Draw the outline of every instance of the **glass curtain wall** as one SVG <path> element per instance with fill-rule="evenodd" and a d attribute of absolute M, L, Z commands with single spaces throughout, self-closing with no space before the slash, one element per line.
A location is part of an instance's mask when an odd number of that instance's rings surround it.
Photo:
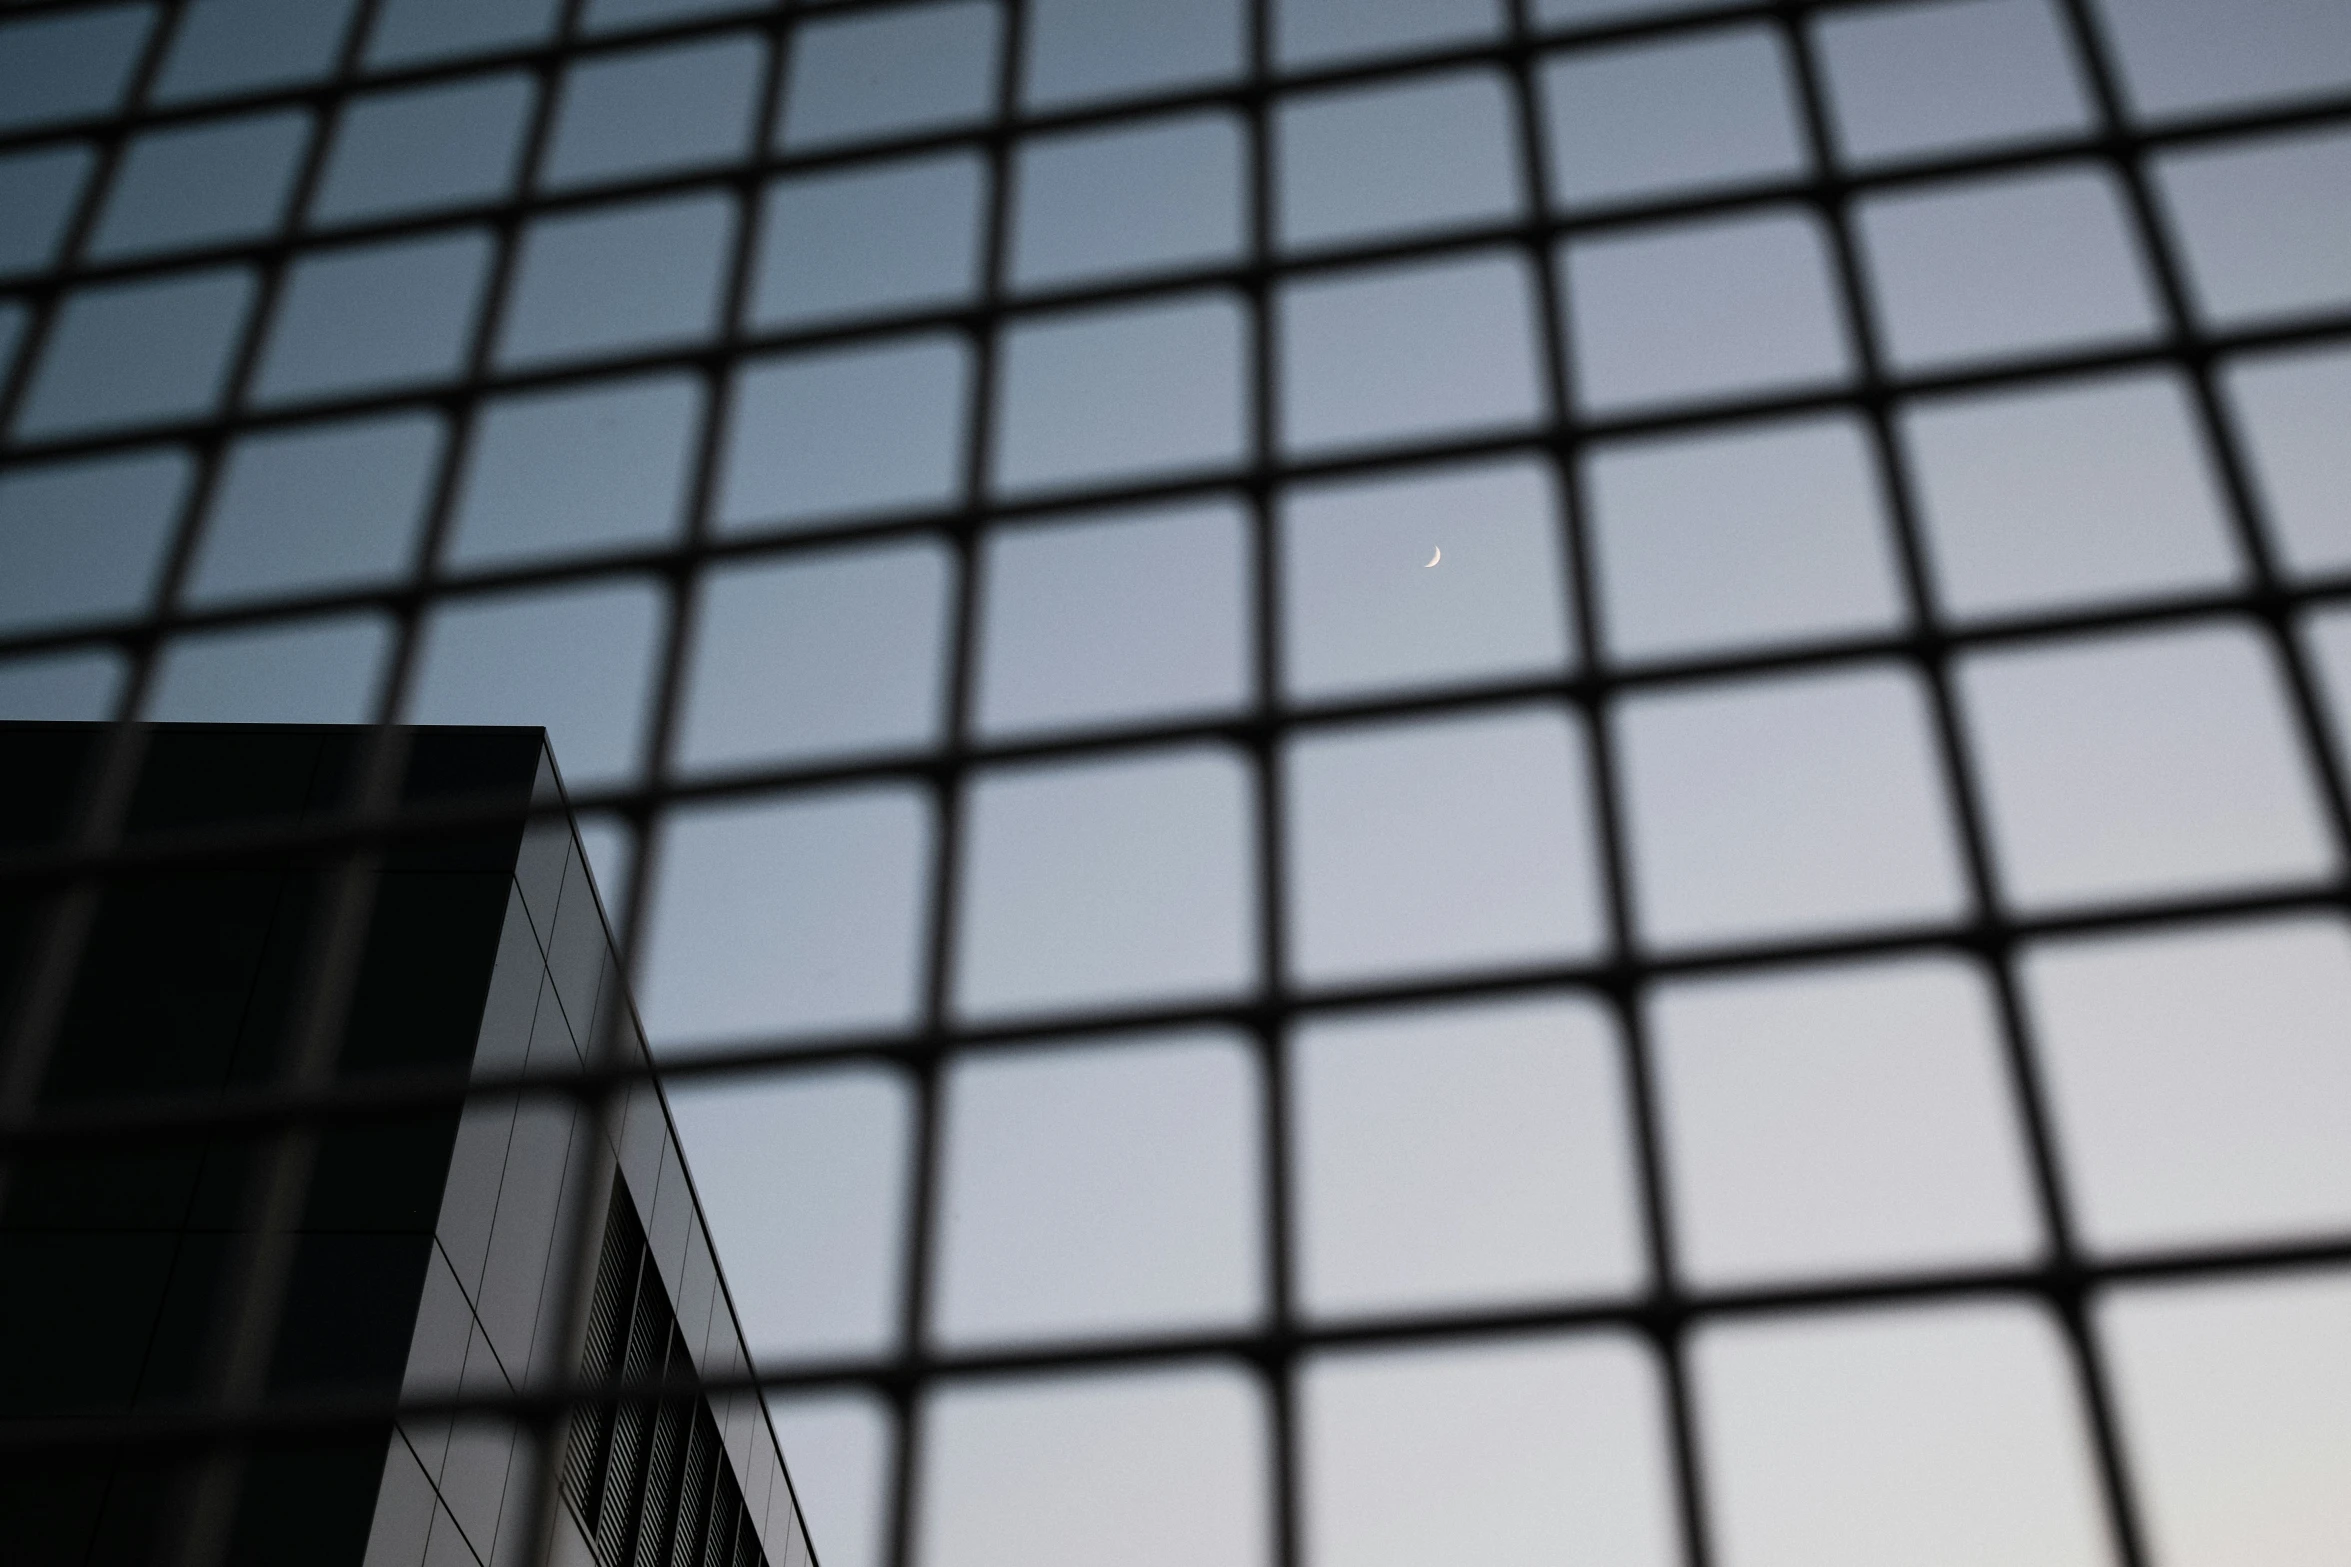
<path fill-rule="evenodd" d="M 2351 883 L 2351 9 L 2327 0 L 31 0 L 0 13 L 0 717 L 546 724 L 574 797 L 785 1450 L 826 1567 L 1202 1561 L 1301 1567 L 1421 1563 L 2338 1562 L 2351 1547 Z"/>

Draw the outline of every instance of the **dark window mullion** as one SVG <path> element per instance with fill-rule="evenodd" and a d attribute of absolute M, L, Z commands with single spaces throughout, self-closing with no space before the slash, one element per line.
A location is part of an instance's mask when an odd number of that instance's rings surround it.
<path fill-rule="evenodd" d="M 1832 286 L 1859 369 L 1861 411 L 1878 465 L 1910 612 L 1918 629 L 1915 666 L 1925 682 L 1942 781 L 1978 924 L 1977 955 L 1993 990 L 2009 1090 L 2030 1167 L 2036 1200 L 2050 1250 L 2037 1289 L 2059 1326 L 2086 1418 L 2103 1511 L 2119 1567 L 2141 1567 L 2148 1561 L 2140 1515 L 2124 1465 L 2111 1382 L 2088 1321 L 2089 1301 L 2073 1212 L 2036 1045 L 2014 971 L 2018 944 L 1997 871 L 1978 764 L 1954 688 L 1953 647 L 1939 632 L 1934 586 L 1913 479 L 1893 422 L 1897 404 L 1889 392 L 1883 341 L 1854 230 L 1853 188 L 1839 177 L 1828 103 L 1809 28 L 1801 18 L 1787 18 L 1780 27 L 1794 72 L 1797 103 L 1819 186 L 1819 208 L 1831 250 Z"/>

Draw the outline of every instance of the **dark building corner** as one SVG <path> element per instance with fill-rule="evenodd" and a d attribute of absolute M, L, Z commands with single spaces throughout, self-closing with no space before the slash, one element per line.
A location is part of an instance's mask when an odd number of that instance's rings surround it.
<path fill-rule="evenodd" d="M 0 890 L 0 1004 L 18 1018 L 44 965 L 71 964 L 32 1102 L 37 1117 L 196 1109 L 168 1134 L 43 1146 L 8 1167 L 0 1216 L 0 1419 L 166 1417 L 218 1408 L 224 1357 L 267 1235 L 286 1235 L 259 1400 L 461 1406 L 250 1448 L 231 1480 L 225 1561 L 370 1567 L 500 1567 L 529 1559 L 539 1500 L 554 1496 L 549 1559 L 570 1564 L 813 1567 L 805 1530 L 757 1395 L 697 1390 L 749 1372 L 749 1361 L 660 1092 L 649 1077 L 610 1096 L 512 1092 L 308 1122 L 267 1121 L 266 1097 L 296 1081 L 414 1086 L 435 1069 L 561 1077 L 606 1050 L 628 1066 L 650 1062 L 543 730 L 422 728 L 387 731 L 404 822 L 356 863 L 338 829 L 371 762 L 364 728 L 156 725 L 131 731 L 141 749 L 119 839 L 70 952 L 56 943 L 64 896 L 19 882 Z M 208 1471 L 180 1452 L 78 1448 L 12 1467 L 0 1485 L 13 1565 L 168 1562 Z M 0 724 L 0 854 L 37 854 L 70 841 L 110 731 L 103 725 Z M 696 1390 L 574 1409 L 559 1484 L 544 1486 L 536 1443 L 500 1404 L 573 1376 Z M 340 1015 L 325 1061 L 300 1054 L 301 1018 Z M 359 940 L 336 942 L 334 910 L 365 909 Z"/>

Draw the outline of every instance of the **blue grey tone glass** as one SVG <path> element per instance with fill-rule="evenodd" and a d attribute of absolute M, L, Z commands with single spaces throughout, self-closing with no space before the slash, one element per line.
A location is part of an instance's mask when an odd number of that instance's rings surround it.
<path fill-rule="evenodd" d="M 500 197 L 511 188 L 525 120 L 535 95 L 527 76 L 500 74 L 354 98 L 342 113 L 310 218 L 320 224 L 390 217 L 441 206 Z"/>
<path fill-rule="evenodd" d="M 191 476 L 185 454 L 166 447 L 52 464 L 20 466 L 0 476 L 0 529 L 12 566 L 0 591 L 0 624 L 12 629 L 132 612 L 143 606 Z"/>
<path fill-rule="evenodd" d="M 561 0 L 380 0 L 365 57 L 368 66 L 382 68 L 533 44 L 546 38 L 554 24 Z"/>
<path fill-rule="evenodd" d="M 880 138 L 984 118 L 994 104 L 994 52 L 999 46 L 999 8 L 982 0 L 929 0 L 923 4 L 831 17 L 817 11 L 797 26 L 777 141 L 789 149 Z"/>
<path fill-rule="evenodd" d="M 16 422 L 19 438 L 81 433 L 204 415 L 214 410 L 224 391 L 233 354 L 254 294 L 254 278 L 241 267 L 90 286 L 66 296 Z"/>
<path fill-rule="evenodd" d="M 119 105 L 156 18 L 154 8 L 145 4 L 120 4 L 17 18 L 0 25 L 0 130 L 13 130 L 109 112 Z"/>
<path fill-rule="evenodd" d="M 281 222 L 298 162 L 308 140 L 309 116 L 280 112 L 151 133 L 132 142 L 112 183 L 109 200 L 92 239 L 92 254 L 109 258 L 253 237 L 275 230 Z"/>
<path fill-rule="evenodd" d="M 737 220 L 733 204 L 719 197 L 689 194 L 613 209 L 541 219 L 526 235 L 498 350 L 499 361 L 511 365 L 612 353 L 706 335 L 717 307 L 721 253 Z"/>
<path fill-rule="evenodd" d="M 412 564 L 444 435 L 440 422 L 426 413 L 406 412 L 375 418 L 300 426 L 249 436 L 229 449 L 186 590 L 192 600 L 210 602 L 345 586 L 395 577 Z"/>
<path fill-rule="evenodd" d="M 987 176 L 982 159 L 960 152 L 823 171 L 771 183 L 763 205 L 751 317 L 767 327 L 889 308 L 911 308 L 960 302 L 978 283 L 980 222 Z"/>
<path fill-rule="evenodd" d="M 159 101 L 175 102 L 298 83 L 325 77 L 333 66 L 355 8 L 353 0 L 189 0 L 154 91 Z"/>
<path fill-rule="evenodd" d="M 491 251 L 489 237 L 475 230 L 461 230 L 372 246 L 317 253 L 300 262 L 289 278 L 256 380 L 257 399 L 281 402 L 361 389 L 450 378 L 465 366 Z"/>
<path fill-rule="evenodd" d="M 751 129 L 749 116 L 765 53 L 755 35 L 733 35 L 586 61 L 572 69 L 563 82 L 554 134 L 541 169 L 541 180 L 554 189 L 739 158 Z"/>
<path fill-rule="evenodd" d="M 0 233 L 0 271 L 12 272 L 45 267 L 52 260 L 94 159 L 86 146 L 69 143 L 42 147 L 0 159 L 0 207 L 12 215 L 7 229 Z"/>

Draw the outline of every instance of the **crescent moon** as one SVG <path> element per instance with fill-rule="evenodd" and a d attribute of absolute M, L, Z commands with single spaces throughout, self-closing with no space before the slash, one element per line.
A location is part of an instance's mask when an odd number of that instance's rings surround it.
<path fill-rule="evenodd" d="M 1442 560 L 1442 552 L 1441 547 L 1433 547 L 1432 559 L 1424 564 L 1423 570 L 1436 567 Z"/>

